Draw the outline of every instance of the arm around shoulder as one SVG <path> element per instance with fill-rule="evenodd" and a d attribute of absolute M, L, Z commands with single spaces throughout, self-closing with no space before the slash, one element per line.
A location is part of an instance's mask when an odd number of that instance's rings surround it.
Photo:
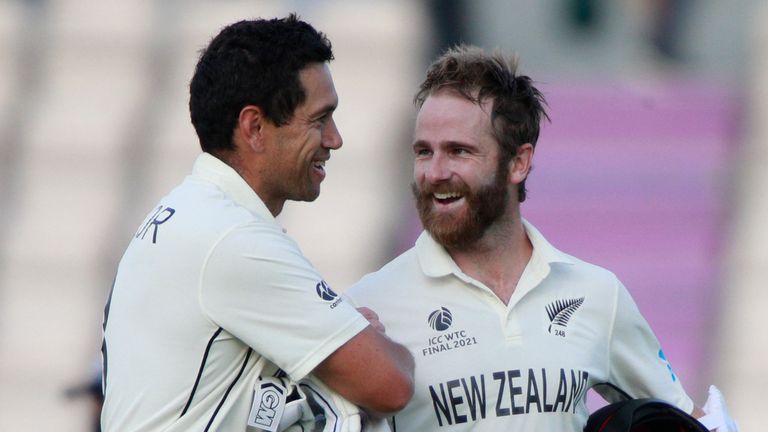
<path fill-rule="evenodd" d="M 328 357 L 315 368 L 313 374 L 329 387 L 351 402 L 365 409 L 371 414 L 381 416 L 396 412 L 405 407 L 413 394 L 414 386 L 413 378 L 414 362 L 412 355 L 405 347 L 394 342 L 381 331 L 369 325 Z"/>

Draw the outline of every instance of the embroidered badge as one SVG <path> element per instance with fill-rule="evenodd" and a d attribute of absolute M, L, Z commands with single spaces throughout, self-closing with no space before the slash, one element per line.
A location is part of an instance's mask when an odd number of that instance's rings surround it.
<path fill-rule="evenodd" d="M 558 300 L 546 306 L 546 311 L 550 321 L 548 332 L 557 336 L 566 337 L 565 329 L 570 319 L 578 308 L 584 303 L 584 297 L 575 299 L 564 299 Z"/>

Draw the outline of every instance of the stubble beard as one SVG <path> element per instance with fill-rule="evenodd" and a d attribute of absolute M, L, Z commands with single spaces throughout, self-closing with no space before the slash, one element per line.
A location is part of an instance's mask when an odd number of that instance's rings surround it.
<path fill-rule="evenodd" d="M 451 184 L 427 185 L 424 189 L 420 189 L 414 181 L 411 185 L 418 213 L 425 230 L 440 244 L 447 249 L 465 249 L 474 244 L 481 239 L 491 225 L 497 221 L 507 209 L 509 191 L 507 187 L 508 170 L 505 164 L 496 171 L 495 176 L 490 183 L 481 186 L 473 192 L 465 182 Z M 435 212 L 433 204 L 433 193 L 452 191 L 460 192 L 466 201 L 462 209 L 456 212 L 447 213 Z"/>

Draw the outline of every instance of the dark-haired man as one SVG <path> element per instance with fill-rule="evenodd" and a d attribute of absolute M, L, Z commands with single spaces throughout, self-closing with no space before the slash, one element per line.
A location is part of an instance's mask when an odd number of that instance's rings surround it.
<path fill-rule="evenodd" d="M 190 112 L 203 151 L 194 164 L 192 174 L 158 203 L 138 229 L 120 263 L 105 312 L 103 349 L 105 401 L 101 422 L 105 430 L 221 431 L 280 430 L 282 413 L 290 401 L 292 386 L 310 374 L 337 395 L 378 415 L 400 410 L 412 395 L 413 359 L 405 348 L 389 340 L 372 311 L 351 307 L 331 289 L 275 220 L 286 200 L 312 201 L 318 197 L 331 151 L 343 144 L 332 115 L 338 102 L 328 63 L 333 57 L 329 40 L 311 26 L 292 15 L 284 19 L 241 21 L 224 28 L 202 53 L 190 85 Z"/>
<path fill-rule="evenodd" d="M 475 47 L 461 46 L 448 51 L 430 67 L 416 98 L 418 110 L 413 142 L 414 164 L 413 190 L 419 215 L 425 229 L 413 247 L 345 292 L 356 304 L 376 310 L 391 337 L 409 347 L 416 360 L 415 393 L 410 403 L 392 419 L 398 432 L 445 431 L 581 431 L 587 421 L 586 392 L 592 387 L 609 401 L 643 397 L 661 398 L 689 413 L 702 414 L 684 390 L 664 356 L 659 343 L 622 283 L 608 270 L 583 262 L 556 249 L 529 223 L 521 217 L 520 204 L 526 197 L 525 182 L 529 173 L 542 119 L 546 118 L 544 98 L 528 77 L 516 74 L 516 59 L 499 53 L 490 55 Z"/>

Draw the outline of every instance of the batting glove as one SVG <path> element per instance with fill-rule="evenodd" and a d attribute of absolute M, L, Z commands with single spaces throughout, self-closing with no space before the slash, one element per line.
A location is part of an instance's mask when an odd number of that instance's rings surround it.
<path fill-rule="evenodd" d="M 732 419 L 728 413 L 723 395 L 714 385 L 710 385 L 708 398 L 702 408 L 706 415 L 698 419 L 704 426 L 711 431 L 718 432 L 739 432 L 738 424 Z"/>

